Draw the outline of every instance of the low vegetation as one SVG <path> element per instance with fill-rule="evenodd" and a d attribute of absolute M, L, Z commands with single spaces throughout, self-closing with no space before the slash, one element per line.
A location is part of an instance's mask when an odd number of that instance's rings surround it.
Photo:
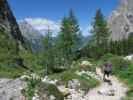
<path fill-rule="evenodd" d="M 56 85 L 51 84 L 49 83 L 45 83 L 38 79 L 30 79 L 26 80 L 27 84 L 27 88 L 23 89 L 22 92 L 25 97 L 29 100 L 33 100 L 31 99 L 37 94 L 41 100 L 49 100 L 51 95 L 55 97 L 56 97 L 57 100 L 63 100 L 63 98 L 64 98 L 62 93 L 60 92 L 56 86 Z"/>
<path fill-rule="evenodd" d="M 68 86 L 68 82 L 74 79 L 77 79 L 79 81 L 80 85 L 79 89 L 80 88 L 82 90 L 87 92 L 92 88 L 97 87 L 95 86 L 99 85 L 99 81 L 92 77 L 86 74 L 80 75 L 82 76 L 76 74 L 76 72 L 80 71 L 79 72 L 82 70 L 81 66 L 78 65 L 78 63 L 71 66 L 73 67 L 68 70 L 60 73 L 58 73 L 49 75 L 49 78 L 53 80 L 57 79 L 58 80 L 59 80 L 58 84 L 62 84 L 67 86 L 66 87 Z M 91 66 L 89 66 L 84 69 L 84 70 L 88 71 L 92 71 L 93 67 L 92 69 Z"/>

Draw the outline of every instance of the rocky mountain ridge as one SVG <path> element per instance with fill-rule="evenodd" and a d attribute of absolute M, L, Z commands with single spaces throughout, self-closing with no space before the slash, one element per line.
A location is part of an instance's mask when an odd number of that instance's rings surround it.
<path fill-rule="evenodd" d="M 18 25 L 16 19 L 13 14 L 13 12 L 12 12 L 8 3 L 7 0 L 0 0 L 0 31 L 11 34 L 12 37 L 16 40 L 18 41 L 16 42 L 21 42 L 23 45 L 24 41 L 24 40 Z"/>
<path fill-rule="evenodd" d="M 27 43 L 29 48 L 30 46 L 30 50 L 32 50 L 34 52 L 41 51 L 39 50 L 43 49 L 43 37 L 44 37 L 39 31 L 32 27 L 34 26 L 30 25 L 27 21 L 22 21 L 20 22 L 19 23 L 19 27 L 26 42 L 26 45 Z"/>
<path fill-rule="evenodd" d="M 108 23 L 111 33 L 112 32 L 111 36 L 112 40 L 120 40 L 124 38 L 127 38 L 132 31 L 133 33 L 133 0 L 119 0 L 119 4 L 117 9 L 113 11 L 111 15 L 109 16 Z"/>

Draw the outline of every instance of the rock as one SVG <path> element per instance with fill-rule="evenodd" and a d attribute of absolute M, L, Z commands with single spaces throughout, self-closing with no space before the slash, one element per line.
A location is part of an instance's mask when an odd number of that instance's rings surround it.
<path fill-rule="evenodd" d="M 49 81 L 48 76 L 46 76 L 40 80 L 42 80 L 42 82 L 46 82 L 48 79 Z"/>
<path fill-rule="evenodd" d="M 115 96 L 115 90 L 111 89 L 112 90 L 107 90 L 103 89 L 96 92 L 99 94 L 105 96 Z"/>
<path fill-rule="evenodd" d="M 37 30 L 25 19 L 19 22 L 19 27 L 21 31 L 23 36 L 28 44 L 28 47 L 30 44 L 30 49 L 34 52 L 38 52 L 44 49 L 42 41 L 43 39 L 43 35 Z"/>
<path fill-rule="evenodd" d="M 0 100 L 25 100 L 25 99 L 21 92 L 22 89 L 26 88 L 26 83 L 20 79 L 14 79 L 16 80 L 8 79 L 0 79 Z"/>
<path fill-rule="evenodd" d="M 23 80 L 26 79 L 33 79 L 40 80 L 41 78 L 41 77 L 34 73 L 33 73 L 29 75 L 24 75 L 19 78 Z"/>
<path fill-rule="evenodd" d="M 40 98 L 38 94 L 34 93 L 36 94 L 32 97 L 32 100 L 41 100 L 38 98 Z"/>
<path fill-rule="evenodd" d="M 124 39 L 128 37 L 131 32 L 133 32 L 133 0 L 120 0 L 120 2 L 117 9 L 113 11 L 111 15 L 109 16 L 108 21 L 108 25 L 110 29 L 111 33 L 112 31 L 111 35 L 111 39 L 114 40 L 120 40 L 124 38 Z"/>
<path fill-rule="evenodd" d="M 110 96 L 114 96 L 115 95 L 115 91 L 113 90 L 109 90 L 108 95 Z"/>
<path fill-rule="evenodd" d="M 84 67 L 88 67 L 93 65 L 88 61 L 82 61 L 80 65 L 80 66 L 84 68 Z"/>
<path fill-rule="evenodd" d="M 69 88 L 65 88 L 65 86 L 59 86 L 58 88 L 61 93 L 62 93 L 64 97 L 68 97 L 66 96 L 70 95 L 70 93 Z"/>
<path fill-rule="evenodd" d="M 80 84 L 79 80 L 75 79 L 74 79 L 70 81 L 69 81 L 67 86 L 69 87 L 67 88 L 74 89 L 78 89 L 80 85 Z"/>
<path fill-rule="evenodd" d="M 56 97 L 52 95 L 50 95 L 50 100 L 56 100 Z"/>
<path fill-rule="evenodd" d="M 49 76 L 46 76 L 40 80 L 42 80 L 42 82 L 44 82 L 56 85 L 56 83 L 59 81 L 55 79 L 56 80 L 51 80 L 47 77 Z"/>
<path fill-rule="evenodd" d="M 130 60 L 129 61 L 133 60 L 133 54 L 131 55 L 129 55 L 123 58 L 126 60 Z"/>
<path fill-rule="evenodd" d="M 24 75 L 20 77 L 21 80 L 30 79 L 31 77 L 27 75 Z"/>
<path fill-rule="evenodd" d="M 40 100 L 49 100 L 48 94 L 43 93 L 40 97 Z"/>
<path fill-rule="evenodd" d="M 38 80 L 39 79 L 40 81 L 41 77 L 40 76 L 34 73 L 33 73 L 29 76 L 33 79 L 37 79 Z"/>
<path fill-rule="evenodd" d="M 24 43 L 24 39 L 22 35 L 18 25 L 16 19 L 13 14 L 7 1 L 8 0 L 0 0 L 0 31 L 4 31 L 6 33 L 10 33 L 8 34 L 12 35 L 13 38 L 18 42 L 19 41 L 23 44 Z"/>

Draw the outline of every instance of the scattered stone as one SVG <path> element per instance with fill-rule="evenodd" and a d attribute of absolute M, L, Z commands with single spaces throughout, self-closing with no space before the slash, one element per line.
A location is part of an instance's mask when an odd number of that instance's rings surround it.
<path fill-rule="evenodd" d="M 129 61 L 133 60 L 133 54 L 131 55 L 129 55 L 123 58 L 126 60 L 130 60 Z"/>
<path fill-rule="evenodd" d="M 82 61 L 80 65 L 82 68 L 88 67 L 93 65 L 88 61 Z"/>
<path fill-rule="evenodd" d="M 112 90 L 106 90 L 105 89 L 97 91 L 98 94 L 105 96 L 115 96 L 115 90 L 111 89 Z"/>
<path fill-rule="evenodd" d="M 70 81 L 69 80 L 67 87 L 71 89 L 78 89 L 80 85 L 80 83 L 78 79 L 74 79 Z"/>
<path fill-rule="evenodd" d="M 51 99 L 49 100 L 56 100 L 56 97 L 52 95 L 51 94 L 49 98 Z"/>
<path fill-rule="evenodd" d="M 19 78 L 23 80 L 26 79 L 40 79 L 41 77 L 34 73 L 33 73 L 29 75 L 24 75 Z"/>
<path fill-rule="evenodd" d="M 108 95 L 111 96 L 115 96 L 115 90 L 109 90 Z"/>
<path fill-rule="evenodd" d="M 32 98 L 32 100 L 40 100 L 40 99 L 39 95 L 35 93 L 35 94 Z"/>
<path fill-rule="evenodd" d="M 59 81 L 55 79 L 56 80 L 51 80 L 47 77 L 49 76 L 46 76 L 40 80 L 42 80 L 42 82 L 44 82 L 56 85 L 56 83 Z"/>
<path fill-rule="evenodd" d="M 27 75 L 24 75 L 20 77 L 21 80 L 30 79 L 31 77 Z"/>
<path fill-rule="evenodd" d="M 70 95 L 70 93 L 69 88 L 65 88 L 65 86 L 58 86 L 59 91 L 63 94 L 64 97 L 68 97 L 66 96 Z"/>

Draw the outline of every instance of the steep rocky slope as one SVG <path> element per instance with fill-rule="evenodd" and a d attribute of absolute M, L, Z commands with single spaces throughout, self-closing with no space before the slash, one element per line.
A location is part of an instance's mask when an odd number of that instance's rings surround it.
<path fill-rule="evenodd" d="M 16 41 L 17 39 L 17 43 L 19 40 L 23 45 L 24 41 L 23 37 L 19 29 L 18 25 L 14 16 L 7 1 L 8 0 L 0 0 L 0 31 L 5 33 L 9 33 Z"/>
<path fill-rule="evenodd" d="M 9 69 L 8 68 L 10 67 L 11 68 L 15 67 L 20 66 L 24 67 L 22 58 L 20 58 L 19 52 L 22 50 L 26 50 L 23 48 L 26 48 L 24 39 L 22 35 L 17 22 L 15 17 L 12 12 L 8 3 L 7 0 L 0 0 L 0 65 L 1 71 L 2 73 L 5 68 Z"/>
<path fill-rule="evenodd" d="M 119 40 L 125 38 L 127 38 L 130 33 L 133 32 L 133 0 L 119 0 L 119 5 L 117 9 L 112 12 L 111 16 L 109 16 L 108 23 L 109 23 L 109 27 L 111 31 L 112 32 L 111 37 L 113 40 Z"/>

